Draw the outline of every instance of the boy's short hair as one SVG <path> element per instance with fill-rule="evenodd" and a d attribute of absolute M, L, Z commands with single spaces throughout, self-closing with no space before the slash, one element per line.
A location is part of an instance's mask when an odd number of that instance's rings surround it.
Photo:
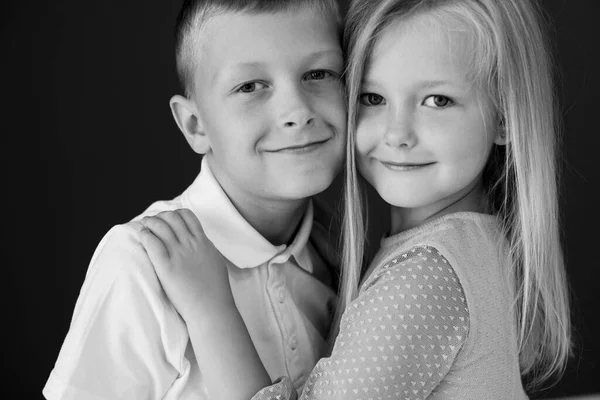
<path fill-rule="evenodd" d="M 176 21 L 175 33 L 176 47 L 176 67 L 180 83 L 184 90 L 186 97 L 190 97 L 193 92 L 194 83 L 193 78 L 197 62 L 196 55 L 196 50 L 200 44 L 200 32 L 208 20 L 215 16 L 227 13 L 243 12 L 252 14 L 267 13 L 276 13 L 304 6 L 312 6 L 331 14 L 332 21 L 337 24 L 337 28 L 341 31 L 341 21 L 338 0 L 184 0 L 183 4 Z"/>

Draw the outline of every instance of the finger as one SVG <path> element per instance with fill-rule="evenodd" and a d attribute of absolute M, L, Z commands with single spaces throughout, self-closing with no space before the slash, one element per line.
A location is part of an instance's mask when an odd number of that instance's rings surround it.
<path fill-rule="evenodd" d="M 189 230 L 194 236 L 199 237 L 206 237 L 202 226 L 200 222 L 196 216 L 191 210 L 187 209 L 179 209 L 178 212 L 180 216 L 185 222 Z"/>
<path fill-rule="evenodd" d="M 150 217 L 146 217 L 141 220 L 142 224 L 148 229 L 159 239 L 163 242 L 163 245 L 167 247 L 174 244 L 178 243 L 178 240 L 170 226 L 165 220 L 157 215 Z"/>
<path fill-rule="evenodd" d="M 173 233 L 177 239 L 179 243 L 184 243 L 186 238 L 188 238 L 193 235 L 188 228 L 185 222 L 182 218 L 177 211 L 170 211 L 166 212 L 160 212 L 157 216 L 165 221 L 170 227 Z"/>
<path fill-rule="evenodd" d="M 169 257 L 169 253 L 168 250 L 161 240 L 149 229 L 145 227 L 143 227 L 140 232 L 140 240 L 143 246 L 151 261 L 155 265 L 161 265 L 168 261 Z"/>

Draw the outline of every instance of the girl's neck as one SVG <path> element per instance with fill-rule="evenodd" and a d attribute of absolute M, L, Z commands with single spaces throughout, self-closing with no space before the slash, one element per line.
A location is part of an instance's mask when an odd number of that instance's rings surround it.
<path fill-rule="evenodd" d="M 481 179 L 477 179 L 475 183 L 455 194 L 423 207 L 413 208 L 391 207 L 391 219 L 390 236 L 421 225 L 429 221 L 440 217 L 447 214 L 459 212 L 477 212 L 484 213 L 486 208 L 485 205 L 485 196 Z"/>

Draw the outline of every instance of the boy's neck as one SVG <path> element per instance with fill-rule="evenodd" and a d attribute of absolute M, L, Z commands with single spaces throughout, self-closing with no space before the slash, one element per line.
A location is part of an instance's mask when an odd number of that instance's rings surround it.
<path fill-rule="evenodd" d="M 256 198 L 247 194 L 235 187 L 228 187 L 227 182 L 222 182 L 221 186 L 231 202 L 244 219 L 258 232 L 273 245 L 289 244 L 293 239 L 306 210 L 309 200 L 308 198 L 296 200 L 276 200 L 272 199 Z"/>
<path fill-rule="evenodd" d="M 283 244 L 290 244 L 294 237 L 300 224 L 306 210 L 308 203 L 308 199 L 304 199 L 295 201 L 276 201 L 268 202 L 262 201 L 254 203 L 246 201 L 242 202 L 236 202 L 234 198 L 229 197 L 233 204 L 244 219 L 266 239 L 275 246 Z"/>

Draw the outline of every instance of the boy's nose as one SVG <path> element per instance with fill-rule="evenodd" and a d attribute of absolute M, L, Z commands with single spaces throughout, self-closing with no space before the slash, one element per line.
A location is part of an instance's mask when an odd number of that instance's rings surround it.
<path fill-rule="evenodd" d="M 315 119 L 315 115 L 305 94 L 298 90 L 291 90 L 286 94 L 282 100 L 279 108 L 280 112 L 278 117 L 279 121 L 279 125 L 283 128 L 302 128 L 313 124 Z"/>
<path fill-rule="evenodd" d="M 312 124 L 314 121 L 314 117 L 309 117 L 308 115 L 304 116 L 299 115 L 295 116 L 292 116 L 288 121 L 284 122 L 283 126 L 286 128 L 301 127 L 303 126 Z"/>

